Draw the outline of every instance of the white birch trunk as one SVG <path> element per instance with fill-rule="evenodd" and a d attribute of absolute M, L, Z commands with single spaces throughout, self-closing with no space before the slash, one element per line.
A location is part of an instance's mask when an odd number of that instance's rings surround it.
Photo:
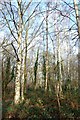
<path fill-rule="evenodd" d="M 18 104 L 20 100 L 20 89 L 21 75 L 21 46 L 22 32 L 22 22 L 21 9 L 21 0 L 17 0 L 18 5 L 18 9 L 19 21 L 18 35 L 18 54 L 17 52 L 18 56 L 17 65 L 17 70 L 15 82 L 15 96 L 14 100 L 15 104 Z"/>
<path fill-rule="evenodd" d="M 48 61 L 48 10 L 46 10 L 46 77 L 45 88 L 45 92 L 48 88 L 48 68 L 49 70 L 48 66 L 49 68 Z M 47 6 L 48 8 L 48 4 L 47 2 Z"/>
<path fill-rule="evenodd" d="M 17 70 L 15 82 L 15 96 L 14 100 L 15 104 L 19 103 L 20 99 L 20 75 L 21 63 L 20 61 L 17 61 Z"/>
<path fill-rule="evenodd" d="M 22 64 L 21 69 L 21 99 L 23 102 L 24 98 L 24 78 L 25 80 L 24 75 L 24 62 L 25 58 L 24 60 L 25 56 L 24 47 L 24 42 L 23 44 L 22 51 L 23 49 L 22 55 L 21 63 L 22 62 L 21 66 Z"/>
<path fill-rule="evenodd" d="M 78 80 L 79 90 L 80 88 L 80 15 L 79 14 L 80 8 L 78 8 L 77 0 L 74 0 L 74 4 L 76 15 L 77 24 L 78 28 L 78 33 L 79 37 L 78 44 Z"/>
<path fill-rule="evenodd" d="M 22 52 L 23 50 L 22 55 L 22 71 L 21 69 L 22 73 L 21 77 L 22 75 L 21 80 L 21 100 L 23 101 L 25 99 L 24 96 L 24 92 L 26 95 L 26 88 L 27 84 L 26 86 L 27 82 L 27 64 L 26 66 L 27 62 L 27 48 L 28 34 L 28 30 L 29 24 L 28 22 L 28 26 L 26 30 L 26 34 L 25 39 L 22 45 Z"/>
<path fill-rule="evenodd" d="M 59 37 L 59 33 L 58 35 L 57 40 L 58 47 L 57 48 L 57 53 L 58 65 L 59 70 L 58 74 L 59 74 L 58 78 L 59 84 L 59 93 L 61 97 L 62 89 L 62 76 L 61 63 L 61 50 L 60 45 L 61 43 L 59 42 L 61 42 Z M 57 29 L 59 32 L 58 28 Z"/>

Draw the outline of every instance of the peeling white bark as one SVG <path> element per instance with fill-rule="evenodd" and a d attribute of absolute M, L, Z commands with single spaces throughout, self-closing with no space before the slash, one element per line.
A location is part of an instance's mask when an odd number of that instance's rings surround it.
<path fill-rule="evenodd" d="M 14 99 L 15 104 L 19 103 L 20 97 L 20 72 L 21 66 L 21 62 L 18 61 L 17 64 L 17 70 L 15 82 L 15 101 Z"/>
<path fill-rule="evenodd" d="M 21 9 L 21 0 L 17 0 L 18 4 L 18 8 L 19 22 L 18 35 L 18 59 L 20 60 L 17 60 L 17 70 L 15 82 L 15 101 L 14 99 L 15 104 L 18 104 L 20 100 L 20 91 L 21 87 L 20 89 L 21 77 L 21 51 L 22 53 L 21 49 L 22 35 L 22 22 Z"/>

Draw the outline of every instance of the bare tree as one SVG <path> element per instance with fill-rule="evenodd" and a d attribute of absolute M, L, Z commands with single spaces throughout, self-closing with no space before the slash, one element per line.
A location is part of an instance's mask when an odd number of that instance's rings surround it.
<path fill-rule="evenodd" d="M 46 75 L 45 88 L 45 92 L 48 88 L 48 81 L 49 77 L 48 79 L 49 69 L 48 56 L 48 22 L 49 10 L 49 1 L 47 4 L 46 10 L 47 8 L 46 13 Z"/>
<path fill-rule="evenodd" d="M 78 42 L 78 80 L 79 90 L 80 88 L 80 17 L 79 12 L 80 10 L 78 6 L 77 0 L 74 0 L 74 6 L 76 14 L 76 17 L 78 29 L 78 33 L 79 37 Z"/>

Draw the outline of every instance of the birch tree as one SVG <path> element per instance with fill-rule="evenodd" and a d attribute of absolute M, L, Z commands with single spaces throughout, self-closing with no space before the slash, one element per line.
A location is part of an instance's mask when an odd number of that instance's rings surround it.
<path fill-rule="evenodd" d="M 24 98 L 24 90 L 26 94 L 26 88 L 27 72 L 27 60 L 28 48 L 36 37 L 42 24 L 44 20 L 41 21 L 41 23 L 36 31 L 35 32 L 35 27 L 32 34 L 31 32 L 29 36 L 30 37 L 28 41 L 28 29 L 32 29 L 32 24 L 34 28 L 34 22 L 30 23 L 31 24 L 29 27 L 28 21 L 33 20 L 33 19 L 36 15 L 35 12 L 40 3 L 40 2 L 36 5 L 35 3 L 35 6 L 32 12 L 31 10 L 29 15 L 28 12 L 28 10 L 30 6 L 30 5 L 32 2 L 32 0 L 31 0 L 27 3 L 26 1 L 20 0 L 14 0 L 16 1 L 11 1 L 5 2 L 7 1 L 0 2 L 0 4 L 2 7 L 0 10 L 1 16 L 2 14 L 2 20 L 5 22 L 3 23 L 2 21 L 3 26 L 4 26 L 4 30 L 6 29 L 8 30 L 9 40 L 8 38 L 9 45 L 11 45 L 14 51 L 14 56 L 16 59 L 16 67 L 17 67 L 16 71 L 15 88 L 15 93 L 14 100 L 15 104 L 19 103 L 21 99 L 23 102 Z"/>
<path fill-rule="evenodd" d="M 17 61 L 17 70 L 15 82 L 15 103 L 18 103 L 20 99 L 20 81 L 21 73 L 20 75 L 21 71 L 21 44 L 22 40 L 21 42 L 22 38 L 22 16 L 21 12 L 22 14 L 21 7 L 21 3 L 22 1 L 21 0 L 17 0 L 18 6 L 18 11 L 19 21 L 18 25 L 19 23 L 18 32 L 18 57 L 19 59 Z"/>
<path fill-rule="evenodd" d="M 48 88 L 48 74 L 49 70 L 48 72 L 49 68 L 48 57 L 48 22 L 49 10 L 49 1 L 47 4 L 46 17 L 46 75 L 45 88 L 45 92 Z"/>
<path fill-rule="evenodd" d="M 80 9 L 78 5 L 77 0 L 74 0 L 74 5 L 76 16 L 77 23 L 78 29 L 78 33 L 79 37 L 78 42 L 78 80 L 79 90 L 80 88 L 80 17 L 79 13 Z"/>

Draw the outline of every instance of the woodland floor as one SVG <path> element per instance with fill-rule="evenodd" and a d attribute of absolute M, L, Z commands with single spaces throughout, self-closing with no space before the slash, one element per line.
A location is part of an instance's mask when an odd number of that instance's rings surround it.
<path fill-rule="evenodd" d="M 60 106 L 60 110 L 59 112 L 56 96 L 54 93 L 55 92 L 50 92 L 50 91 L 45 93 L 43 89 L 41 88 L 40 88 L 36 90 L 32 89 L 34 88 L 29 88 L 27 91 L 26 100 L 22 103 L 19 104 L 15 106 L 13 100 L 14 96 L 12 91 L 9 89 L 8 88 L 4 99 L 3 100 L 3 101 L 2 120 L 6 120 L 10 119 L 12 120 L 16 119 L 19 120 L 17 119 L 24 120 L 44 120 L 42 119 L 48 120 L 46 119 L 55 120 L 80 120 L 80 106 L 79 102 L 80 98 L 79 100 L 78 95 L 77 89 L 75 92 L 73 89 L 71 94 L 71 90 L 66 92 L 64 90 L 63 96 L 60 100 L 61 108 Z"/>

